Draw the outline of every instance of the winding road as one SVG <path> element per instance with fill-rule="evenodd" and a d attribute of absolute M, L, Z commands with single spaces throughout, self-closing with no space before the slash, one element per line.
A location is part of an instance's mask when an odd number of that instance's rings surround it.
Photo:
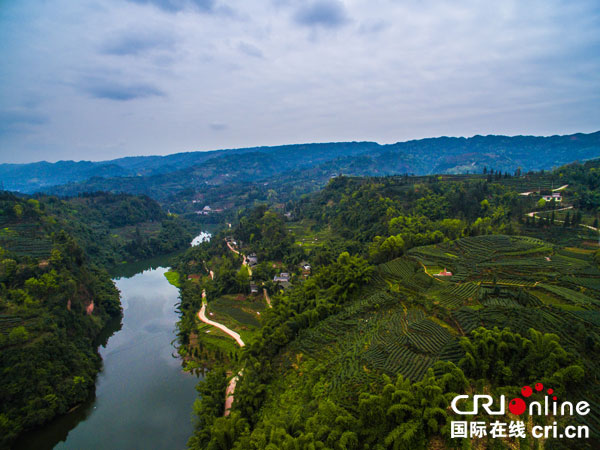
<path fill-rule="evenodd" d="M 530 217 L 533 217 L 540 213 L 544 212 L 550 212 L 553 210 L 548 210 L 546 211 L 535 211 L 527 213 L 526 215 Z M 566 210 L 573 209 L 573 206 L 569 206 L 567 207 L 556 209 L 553 211 L 561 211 Z"/>
<path fill-rule="evenodd" d="M 543 213 L 546 213 L 554 211 L 560 211 L 569 210 L 575 208 L 572 206 L 562 208 L 553 210 L 541 211 L 534 211 L 526 214 L 527 216 L 532 217 L 540 217 L 536 215 L 538 214 Z M 579 226 L 590 229 L 590 230 L 595 231 L 599 231 L 599 228 L 594 227 L 589 225 L 580 223 Z M 564 221 L 556 219 L 555 218 L 555 222 L 560 223 L 564 223 Z"/>
<path fill-rule="evenodd" d="M 236 340 L 236 341 L 240 347 L 244 347 L 245 344 L 238 333 L 219 323 L 211 320 L 207 318 L 205 313 L 206 309 L 206 292 L 204 289 L 202 294 L 203 302 L 202 306 L 198 313 L 199 319 L 203 322 L 213 326 L 221 330 Z"/>
<path fill-rule="evenodd" d="M 236 341 L 240 347 L 244 347 L 245 344 L 238 333 L 219 323 L 211 320 L 206 317 L 206 292 L 204 289 L 202 293 L 203 304 L 198 314 L 198 318 L 203 322 L 215 327 L 221 330 L 236 340 Z M 230 380 L 226 389 L 226 394 L 224 410 L 224 416 L 228 416 L 230 412 L 234 399 L 234 393 L 238 379 L 242 372 L 241 370 L 237 375 Z M 211 270 L 211 278 L 214 276 Z"/>
<path fill-rule="evenodd" d="M 242 265 L 246 266 L 250 277 L 252 276 L 252 270 L 247 260 L 246 256 L 234 248 L 229 241 L 225 241 L 229 249 L 233 252 L 239 255 L 243 258 Z"/>
<path fill-rule="evenodd" d="M 206 309 L 207 305 L 206 300 L 206 291 L 203 289 L 202 296 L 202 306 L 198 313 L 198 318 L 203 322 L 219 329 L 234 339 L 240 347 L 244 347 L 245 344 L 238 333 L 219 323 L 211 320 L 206 317 Z M 224 409 L 224 416 L 229 416 L 234 399 L 234 394 L 237 382 L 243 371 L 243 369 L 229 381 L 226 390 L 226 395 Z M 227 245 L 230 250 L 243 257 L 243 265 L 246 265 L 248 269 L 249 275 L 251 275 L 251 269 L 245 256 L 238 251 L 227 241 Z M 272 307 L 270 299 L 265 288 L 263 288 L 264 295 L 268 305 L 270 308 Z M 214 272 L 209 269 L 210 276 L 214 281 Z"/>

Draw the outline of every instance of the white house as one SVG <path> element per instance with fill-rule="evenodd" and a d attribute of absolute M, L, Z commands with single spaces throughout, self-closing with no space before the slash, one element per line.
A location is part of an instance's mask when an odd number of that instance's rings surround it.
<path fill-rule="evenodd" d="M 547 202 L 549 202 L 553 200 L 557 203 L 558 203 L 562 201 L 562 197 L 560 192 L 555 192 L 550 195 L 545 195 L 541 197 Z"/>

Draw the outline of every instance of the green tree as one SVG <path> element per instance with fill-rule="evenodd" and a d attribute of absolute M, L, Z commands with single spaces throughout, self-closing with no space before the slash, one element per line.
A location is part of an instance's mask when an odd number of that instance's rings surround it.
<path fill-rule="evenodd" d="M 14 345 L 15 344 L 19 344 L 24 342 L 29 339 L 29 334 L 24 326 L 18 326 L 13 328 L 9 333 L 9 342 Z"/>

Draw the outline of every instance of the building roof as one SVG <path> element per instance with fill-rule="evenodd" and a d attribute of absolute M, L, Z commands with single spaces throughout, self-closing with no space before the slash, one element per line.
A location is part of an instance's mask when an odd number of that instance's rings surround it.
<path fill-rule="evenodd" d="M 289 282 L 290 277 L 289 274 L 290 273 L 281 272 L 279 276 L 275 276 L 273 281 L 276 282 Z"/>
<path fill-rule="evenodd" d="M 435 276 L 451 276 L 453 275 L 452 272 L 446 270 L 446 268 L 443 269 L 445 270 L 438 272 L 440 273 L 435 274 Z"/>

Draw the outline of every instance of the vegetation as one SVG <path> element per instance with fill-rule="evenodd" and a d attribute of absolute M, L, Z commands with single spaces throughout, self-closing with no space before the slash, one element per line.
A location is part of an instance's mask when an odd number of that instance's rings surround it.
<path fill-rule="evenodd" d="M 509 172 L 549 169 L 578 160 L 582 161 L 599 157 L 598 148 L 600 133 L 545 137 L 519 136 L 475 136 L 467 139 L 443 137 L 382 145 L 372 142 L 350 142 L 260 147 L 222 151 L 181 153 L 162 157 L 153 156 L 147 157 L 125 158 L 97 163 L 64 161 L 53 164 L 43 162 L 23 165 L 0 164 L 0 176 L 7 189 L 30 193 L 44 191 L 64 195 L 75 195 L 86 192 L 105 191 L 147 195 L 165 204 L 190 211 L 196 206 L 192 200 L 201 200 L 200 208 L 218 202 L 221 207 L 230 208 L 234 205 L 248 205 L 256 198 L 274 203 L 283 203 L 308 191 L 313 191 L 325 185 L 330 177 L 340 173 L 361 176 L 382 176 L 398 174 L 450 174 L 481 173 L 483 169 L 493 167 L 502 173 Z"/>
<path fill-rule="evenodd" d="M 194 346 L 209 347 L 214 344 L 199 333 L 194 313 L 200 305 L 200 291 L 206 288 L 209 308 L 226 292 L 242 292 L 248 279 L 235 278 L 243 260 L 224 244 L 228 236 L 242 253 L 256 252 L 259 262 L 251 276 L 271 293 L 272 308 L 265 308 L 245 347 L 204 353 L 213 369 L 223 363 L 231 373 L 240 373 L 231 414 L 222 418 L 222 410 L 210 417 L 204 409 L 189 448 L 411 448 L 470 448 L 475 442 L 449 437 L 449 401 L 458 393 L 485 393 L 515 395 L 522 385 L 540 381 L 554 388 L 561 398 L 600 400 L 600 387 L 595 380 L 600 352 L 600 290 L 594 231 L 570 222 L 567 238 L 561 222 L 527 223 L 525 213 L 536 209 L 538 197 L 518 195 L 529 185 L 561 176 L 570 189 L 562 195 L 572 205 L 594 190 L 595 164 L 562 168 L 552 173 L 511 176 L 486 169 L 485 177 L 367 178 L 336 177 L 324 190 L 286 206 L 293 220 L 282 217 L 275 208 L 259 207 L 244 212 L 235 226 L 198 248 L 190 249 L 179 261 L 177 270 L 197 278 L 185 280 L 182 290 L 180 337 L 184 353 L 194 355 Z M 282 291 L 269 281 L 269 268 L 290 273 L 293 287 Z M 499 448 L 532 448 L 530 439 L 487 442 Z M 220 320 L 241 332 L 243 325 L 227 316 L 237 314 L 217 308 Z M 600 433 L 600 416 L 594 411 L 585 419 L 596 439 Z M 304 260 L 313 268 L 308 275 L 301 267 Z M 558 439 L 546 444 L 560 446 Z"/>
<path fill-rule="evenodd" d="M 166 271 L 164 275 L 168 282 L 176 287 L 181 287 L 180 276 L 178 272 L 174 271 Z"/>
<path fill-rule="evenodd" d="M 180 254 L 165 277 L 180 289 L 179 351 L 188 370 L 207 372 L 194 407 L 197 423 L 189 448 L 228 449 L 321 448 L 343 449 L 496 448 L 532 448 L 532 439 L 473 442 L 449 437 L 450 401 L 458 393 L 516 394 L 522 385 L 540 381 L 572 400 L 584 399 L 594 406 L 585 420 L 595 440 L 600 438 L 600 387 L 595 375 L 600 368 L 600 256 L 593 218 L 598 214 L 598 161 L 569 165 L 550 172 L 507 171 L 504 165 L 484 167 L 481 174 L 459 175 L 464 146 L 485 149 L 488 138 L 476 137 L 467 142 L 442 139 L 457 162 L 440 168 L 444 175 L 366 177 L 330 176 L 342 167 L 363 175 L 382 167 L 398 173 L 398 152 L 426 144 L 404 143 L 361 155 L 368 143 L 348 144 L 331 160 L 324 156 L 311 168 L 294 171 L 295 159 L 283 162 L 267 151 L 211 156 L 201 168 L 192 165 L 182 170 L 197 183 L 185 188 L 152 162 L 145 177 L 123 177 L 119 183 L 157 197 L 184 212 L 211 200 L 228 211 L 201 219 L 228 221 L 211 239 Z M 163 213 L 154 199 L 100 192 L 67 199 L 42 196 L 26 199 L 4 193 L 1 199 L 0 254 L 0 400 L 0 426 L 6 443 L 22 430 L 45 421 L 81 401 L 90 391 L 99 363 L 92 341 L 109 317 L 120 315 L 116 291 L 101 267 L 186 247 L 194 226 L 180 217 Z M 242 347 L 226 333 L 198 320 L 198 313 L 204 302 L 207 316 L 241 335 Z M 115 179 L 96 180 L 63 188 L 64 192 L 105 184 L 114 190 Z M 232 409 L 225 411 L 225 391 L 231 378 L 237 378 Z M 539 199 L 560 185 L 563 211 L 554 200 L 540 204 Z M 521 138 L 505 142 L 517 154 L 513 144 L 537 146 L 535 139 Z M 306 145 L 288 150 L 296 157 L 316 150 Z M 548 439 L 544 445 L 560 449 L 559 439 Z M 432 155 L 408 161 L 416 168 Z M 239 183 L 228 183 L 224 171 L 239 178 Z M 576 145 L 584 153 L 591 135 Z M 310 195 L 302 195 L 328 181 L 325 188 Z M 239 173 L 226 161 L 238 161 Z"/>
<path fill-rule="evenodd" d="M 88 256 L 95 262 L 106 267 L 117 264 L 174 252 L 188 247 L 193 237 L 194 225 L 176 216 L 165 214 L 157 203 L 148 197 L 105 193 L 100 192 L 67 199 L 60 199 L 53 197 L 37 197 L 41 207 L 55 218 L 61 226 L 76 238 Z"/>
<path fill-rule="evenodd" d="M 193 226 L 180 218 L 165 214 L 156 202 L 147 197 L 139 197 L 123 194 L 96 193 L 68 199 L 43 196 L 25 198 L 7 193 L 0 194 L 0 447 L 6 446 L 22 431 L 42 424 L 86 400 L 94 389 L 95 378 L 102 362 L 96 351 L 98 335 L 111 318 L 117 319 L 121 313 L 118 292 L 105 270 L 118 263 L 170 252 L 189 246 Z"/>
<path fill-rule="evenodd" d="M 95 339 L 109 319 L 118 317 L 121 313 L 118 292 L 105 271 L 92 264 L 74 237 L 64 231 L 57 217 L 50 214 L 40 201 L 32 199 L 27 200 L 4 194 L 0 198 L 1 227 L 0 248 L 0 447 L 6 446 L 23 430 L 42 424 L 87 399 L 94 387 L 95 377 L 101 362 L 96 350 Z"/>

